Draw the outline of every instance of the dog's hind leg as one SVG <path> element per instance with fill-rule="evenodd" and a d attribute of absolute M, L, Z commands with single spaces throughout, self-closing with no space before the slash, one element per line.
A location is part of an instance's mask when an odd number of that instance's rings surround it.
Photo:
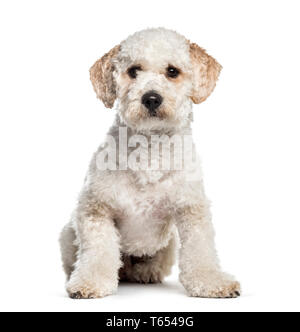
<path fill-rule="evenodd" d="M 175 262 L 176 258 L 177 240 L 176 235 L 173 235 L 167 247 L 164 248 L 159 251 L 152 257 L 148 256 L 137 257 L 131 256 L 123 256 L 123 266 L 120 271 L 119 275 L 120 277 L 120 281 L 124 281 L 142 283 L 161 283 L 164 279 L 166 277 L 171 274 L 171 269 Z"/>
<path fill-rule="evenodd" d="M 75 244 L 76 235 L 71 223 L 68 223 L 63 229 L 60 236 L 59 243 L 60 241 L 61 254 L 63 263 L 63 267 L 67 277 L 68 281 L 73 271 L 75 262 L 76 262 L 76 255 L 78 248 Z"/>

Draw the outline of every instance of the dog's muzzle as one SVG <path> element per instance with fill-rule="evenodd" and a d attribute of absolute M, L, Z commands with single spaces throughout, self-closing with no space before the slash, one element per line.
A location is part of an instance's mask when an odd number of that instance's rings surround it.
<path fill-rule="evenodd" d="M 157 93 L 153 91 L 152 91 L 145 93 L 142 97 L 142 103 L 148 110 L 150 116 L 156 116 L 157 114 L 157 108 L 162 104 L 163 98 Z"/>

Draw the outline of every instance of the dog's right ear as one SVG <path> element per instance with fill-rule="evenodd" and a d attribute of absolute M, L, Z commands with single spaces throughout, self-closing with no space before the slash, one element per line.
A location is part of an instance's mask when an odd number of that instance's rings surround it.
<path fill-rule="evenodd" d="M 113 76 L 114 66 L 113 61 L 115 57 L 116 57 L 120 50 L 120 45 L 117 45 L 111 50 L 101 58 L 91 67 L 90 72 L 90 78 L 97 96 L 104 104 L 108 108 L 112 108 L 114 104 L 116 97 L 116 86 L 115 81 Z"/>

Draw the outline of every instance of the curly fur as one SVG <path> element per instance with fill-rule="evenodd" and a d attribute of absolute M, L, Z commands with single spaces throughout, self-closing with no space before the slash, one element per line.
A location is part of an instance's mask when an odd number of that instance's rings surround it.
<path fill-rule="evenodd" d="M 109 143 L 109 137 L 115 137 L 118 153 L 116 170 L 100 170 L 97 163 L 98 154 L 104 149 L 111 150 L 110 144 L 101 145 L 93 158 L 76 208 L 70 222 L 63 230 L 60 240 L 64 267 L 67 277 L 67 290 L 71 298 L 94 298 L 106 296 L 116 292 L 119 280 L 148 283 L 153 282 L 162 282 L 165 277 L 170 274 L 178 248 L 178 236 L 181 244 L 179 255 L 180 279 L 190 296 L 205 297 L 237 297 L 240 293 L 240 285 L 230 276 L 221 271 L 214 244 L 214 233 L 212 225 L 209 204 L 204 191 L 200 165 L 198 161 L 196 169 L 187 167 L 182 170 L 123 169 L 123 159 L 136 148 L 134 134 L 142 134 L 146 143 L 151 141 L 152 135 L 164 135 L 169 138 L 175 134 L 179 137 L 191 134 L 192 104 L 204 101 L 214 89 L 221 67 L 215 60 L 196 44 L 192 44 L 184 37 L 173 31 L 160 28 L 144 30 L 133 35 L 114 48 L 94 64 L 90 71 L 93 85 L 97 95 L 107 107 L 111 108 L 117 99 L 117 113 L 115 122 L 109 132 L 105 143 Z M 151 90 L 156 90 L 163 98 L 163 103 L 159 108 L 156 117 L 150 117 L 141 102 L 142 95 Z M 143 159 L 159 164 L 164 161 L 162 154 L 155 156 L 147 154 L 148 149 L 140 145 L 139 150 Z M 175 78 L 166 77 L 166 68 L 170 65 L 180 68 L 180 75 Z M 125 153 L 121 148 L 120 128 L 125 129 L 127 134 L 126 142 L 129 146 Z M 137 64 L 140 68 L 136 80 L 128 77 L 128 68 Z M 172 150 L 171 154 L 177 157 L 178 151 Z"/>
<path fill-rule="evenodd" d="M 90 72 L 90 77 L 95 91 L 99 99 L 101 99 L 107 108 L 112 108 L 114 104 L 116 97 L 116 89 L 115 82 L 113 78 L 113 73 L 114 69 L 113 62 L 114 57 L 117 55 L 121 47 L 118 45 L 111 50 L 100 59 L 91 67 Z"/>

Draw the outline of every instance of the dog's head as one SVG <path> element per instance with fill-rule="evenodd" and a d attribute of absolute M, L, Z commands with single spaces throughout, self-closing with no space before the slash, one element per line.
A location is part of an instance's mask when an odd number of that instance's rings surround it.
<path fill-rule="evenodd" d="M 191 103 L 201 103 L 210 95 L 216 84 L 221 68 L 215 59 L 210 56 L 201 48 L 197 44 L 191 43 L 184 37 L 173 31 L 160 28 L 144 30 L 133 35 L 114 48 L 95 63 L 90 70 L 91 80 L 98 97 L 102 100 L 106 107 L 112 108 L 117 98 L 119 102 L 119 111 L 123 120 L 128 126 L 138 129 L 156 129 L 169 128 L 183 125 L 190 121 L 191 115 Z"/>

